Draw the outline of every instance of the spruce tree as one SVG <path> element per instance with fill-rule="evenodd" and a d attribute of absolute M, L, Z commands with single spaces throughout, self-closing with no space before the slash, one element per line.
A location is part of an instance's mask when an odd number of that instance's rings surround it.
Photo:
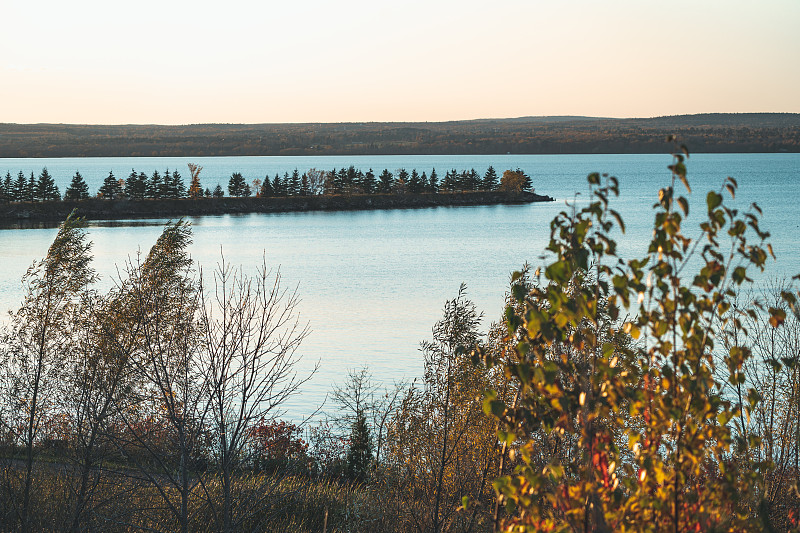
<path fill-rule="evenodd" d="M 298 169 L 294 169 L 289 182 L 288 193 L 291 196 L 295 196 L 299 195 L 300 191 L 300 186 L 301 184 Z"/>
<path fill-rule="evenodd" d="M 419 175 L 416 170 L 417 169 L 412 169 L 409 179 L 408 184 L 408 192 L 415 194 L 422 192 L 423 186 Z"/>
<path fill-rule="evenodd" d="M 224 192 L 220 184 L 217 184 L 212 194 L 213 198 L 220 198 L 224 197 Z"/>
<path fill-rule="evenodd" d="M 111 200 L 120 199 L 123 195 L 123 190 L 119 182 L 113 174 L 113 171 L 110 171 L 109 176 L 105 178 L 103 184 L 98 191 L 98 196 L 105 199 Z"/>
<path fill-rule="evenodd" d="M 368 194 L 372 194 L 376 191 L 377 183 L 376 178 L 372 168 L 370 168 L 366 173 L 362 181 L 362 189 L 364 193 Z"/>
<path fill-rule="evenodd" d="M 247 185 L 241 173 L 237 172 L 234 172 L 229 179 L 228 190 L 229 195 L 239 197 L 243 196 Z"/>
<path fill-rule="evenodd" d="M 162 191 L 163 187 L 162 177 L 156 169 L 148 182 L 147 193 L 147 197 L 152 198 L 161 198 Z"/>
<path fill-rule="evenodd" d="M 80 172 L 76 171 L 76 173 L 73 177 L 69 186 L 66 190 L 64 198 L 66 200 L 81 200 L 89 198 L 89 190 L 88 186 L 82 177 Z"/>
<path fill-rule="evenodd" d="M 7 172 L 5 179 L 2 183 L 2 187 L 0 187 L 0 195 L 3 201 L 11 201 L 12 186 L 13 187 L 11 179 L 10 171 Z"/>
<path fill-rule="evenodd" d="M 186 188 L 182 177 L 177 168 L 172 174 L 172 176 L 169 182 L 169 190 L 172 198 L 182 198 L 186 196 Z"/>
<path fill-rule="evenodd" d="M 363 408 L 357 412 L 351 429 L 350 444 L 347 454 L 346 461 L 347 472 L 349 477 L 354 480 L 363 481 L 368 475 L 372 461 L 372 441 L 369 428 Z"/>
<path fill-rule="evenodd" d="M 275 194 L 273 186 L 268 175 L 267 175 L 261 185 L 261 188 L 259 192 L 259 196 L 264 197 L 273 197 Z"/>
<path fill-rule="evenodd" d="M 393 178 L 393 174 L 386 169 L 385 168 L 379 176 L 378 191 L 380 193 L 389 193 L 392 191 L 394 179 Z"/>
<path fill-rule="evenodd" d="M 489 166 L 483 178 L 482 183 L 482 190 L 492 191 L 496 190 L 498 186 L 498 178 L 497 174 L 495 170 L 492 166 Z"/>
<path fill-rule="evenodd" d="M 308 176 L 305 172 L 301 177 L 300 192 L 300 196 L 306 196 L 310 195 L 310 186 Z"/>
<path fill-rule="evenodd" d="M 36 184 L 36 180 L 32 171 L 30 177 L 27 184 L 26 189 L 25 195 L 26 195 L 25 199 L 32 202 L 37 200 L 36 192 L 37 192 Z"/>
<path fill-rule="evenodd" d="M 430 192 L 435 193 L 439 192 L 439 185 L 438 176 L 434 167 L 430 176 L 429 183 L 429 188 Z"/>
<path fill-rule="evenodd" d="M 41 201 L 47 201 L 60 200 L 61 198 L 60 192 L 53 178 L 49 173 L 45 166 L 39 176 L 36 185 L 36 196 Z"/>
<path fill-rule="evenodd" d="M 16 179 L 12 186 L 12 192 L 11 194 L 13 201 L 23 201 L 27 200 L 27 182 L 25 177 L 22 171 L 19 171 Z"/>
<path fill-rule="evenodd" d="M 133 168 L 132 171 L 125 183 L 124 192 L 128 198 L 137 199 L 142 199 L 146 197 L 147 187 L 146 177 L 143 173 L 137 174 Z"/>
<path fill-rule="evenodd" d="M 168 168 L 163 176 L 161 185 L 160 198 L 174 198 L 175 194 L 173 185 L 174 185 L 170 171 Z"/>

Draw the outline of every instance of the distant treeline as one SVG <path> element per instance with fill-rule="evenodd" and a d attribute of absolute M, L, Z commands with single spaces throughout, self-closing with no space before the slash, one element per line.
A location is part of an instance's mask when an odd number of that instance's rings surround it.
<path fill-rule="evenodd" d="M 293 155 L 477 154 L 658 153 L 664 151 L 664 137 L 676 133 L 697 152 L 800 152 L 800 114 L 780 113 L 752 113 L 747 114 L 706 114 L 634 119 L 574 117 L 533 117 L 429 123 L 329 123 L 237 125 L 215 124 L 172 126 L 150 125 L 125 125 L 113 126 L 38 124 L 34 125 L 0 124 L 0 154 L 6 157 L 204 156 Z"/>
<path fill-rule="evenodd" d="M 430 173 L 401 168 L 394 173 L 385 168 L 378 176 L 370 168 L 366 173 L 352 165 L 347 168 L 335 169 L 329 171 L 314 169 L 301 173 L 296 169 L 291 173 L 277 174 L 248 182 L 240 172 L 234 172 L 227 183 L 227 195 L 237 197 L 278 197 L 332 195 L 429 193 L 467 191 L 494 191 L 519 192 L 532 190 L 531 178 L 522 169 L 506 170 L 500 177 L 491 165 L 481 176 L 475 169 L 447 171 L 441 180 L 434 167 Z M 132 169 L 127 179 L 121 179 L 110 172 L 96 193 L 96 197 L 111 200 L 126 198 L 137 200 L 149 199 L 208 198 L 220 198 L 226 195 L 220 183 L 212 189 L 202 186 L 200 178 L 202 167 L 189 163 L 190 181 L 188 189 L 179 170 L 167 170 L 162 174 L 156 170 L 150 175 Z M 32 172 L 27 178 L 21 170 L 14 179 L 9 171 L 0 182 L 0 202 L 31 202 L 87 199 L 93 196 L 80 172 L 76 172 L 63 196 L 46 167 L 37 177 Z"/>

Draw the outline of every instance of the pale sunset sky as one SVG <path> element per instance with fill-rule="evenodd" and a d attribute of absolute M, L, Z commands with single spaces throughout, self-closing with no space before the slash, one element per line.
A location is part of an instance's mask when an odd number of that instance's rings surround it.
<path fill-rule="evenodd" d="M 800 0 L 701 0 L 668 2 L 644 0 L 493 0 L 405 0 L 213 1 L 142 0 L 124 3 L 95 0 L 0 0 L 0 123 L 176 124 L 207 123 L 424 121 L 551 115 L 635 117 L 713 112 L 800 112 Z"/>

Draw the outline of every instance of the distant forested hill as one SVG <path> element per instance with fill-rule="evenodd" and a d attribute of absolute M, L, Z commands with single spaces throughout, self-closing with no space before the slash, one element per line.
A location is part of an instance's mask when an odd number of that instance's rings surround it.
<path fill-rule="evenodd" d="M 800 114 L 753 113 L 749 114 L 700 114 L 637 119 L 622 119 L 579 117 L 531 117 L 444 122 L 386 123 L 220 124 L 209 124 L 174 126 L 152 125 L 118 125 L 114 126 L 45 124 L 0 124 L 0 157 L 154 156 L 283 155 L 457 154 L 491 154 L 506 153 L 549 154 L 572 153 L 655 153 L 664 151 L 664 138 L 675 133 L 695 152 L 800 152 Z"/>

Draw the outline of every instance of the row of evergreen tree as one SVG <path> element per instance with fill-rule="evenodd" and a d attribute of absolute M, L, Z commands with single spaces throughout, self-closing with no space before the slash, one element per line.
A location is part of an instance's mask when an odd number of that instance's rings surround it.
<path fill-rule="evenodd" d="M 506 171 L 501 179 L 491 165 L 482 176 L 474 169 L 458 171 L 454 169 L 447 172 L 441 180 L 435 169 L 419 174 L 415 168 L 410 172 L 402 168 L 393 173 L 386 168 L 377 176 L 371 168 L 366 172 L 351 166 L 329 171 L 312 169 L 301 174 L 296 168 L 292 173 L 275 174 L 274 178 L 256 179 L 249 183 L 240 172 L 233 172 L 227 186 L 227 195 L 239 197 L 255 196 L 266 197 L 341 194 L 431 193 L 465 191 L 490 191 L 504 188 L 504 180 L 510 175 L 518 178 L 514 182 L 522 185 L 514 187 L 524 190 L 531 190 L 531 178 L 520 169 Z M 98 190 L 96 197 L 108 199 L 160 199 L 218 197 L 226 196 L 220 183 L 214 189 L 202 188 L 199 178 L 201 167 L 190 164 L 191 182 L 188 190 L 178 170 L 167 170 L 162 174 L 155 170 L 151 176 L 133 169 L 127 179 L 118 179 L 111 170 Z M 0 201 L 46 201 L 62 199 L 60 192 L 48 170 L 44 168 L 37 178 L 32 172 L 28 179 L 21 170 L 14 180 L 9 171 L 0 183 Z M 76 172 L 63 196 L 64 200 L 80 200 L 90 198 L 89 188 L 80 172 Z"/>

